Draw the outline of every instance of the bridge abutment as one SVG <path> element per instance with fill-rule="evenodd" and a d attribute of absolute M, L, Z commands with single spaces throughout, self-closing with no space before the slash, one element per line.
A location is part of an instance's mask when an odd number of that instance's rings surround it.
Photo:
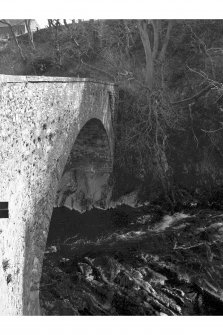
<path fill-rule="evenodd" d="M 1 292 L 0 307 L 0 315 L 40 315 L 39 302 L 39 286 L 41 275 L 43 259 L 52 212 L 58 198 L 58 191 L 63 183 L 64 176 L 74 170 L 78 184 L 77 189 L 90 197 L 90 205 L 100 201 L 112 168 L 114 139 L 113 132 L 113 109 L 110 97 L 114 95 L 114 85 L 101 82 L 95 83 L 86 79 L 65 78 L 0 76 L 0 85 L 0 201 L 7 201 L 9 205 L 9 218 L 0 219 L 0 288 Z M 91 136 L 77 137 L 84 129 L 87 135 L 90 129 L 97 129 L 96 134 L 101 128 L 102 134 L 96 137 L 94 131 Z M 95 149 L 97 154 L 92 158 Z M 72 203 L 71 199 L 67 199 L 68 203 Z M 84 127 L 90 124 L 90 128 Z M 101 146 L 105 149 L 100 151 Z M 102 141 L 106 138 L 107 142 Z"/>

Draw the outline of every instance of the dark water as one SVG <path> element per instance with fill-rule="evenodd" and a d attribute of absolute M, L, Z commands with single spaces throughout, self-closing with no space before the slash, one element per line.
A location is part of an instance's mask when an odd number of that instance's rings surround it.
<path fill-rule="evenodd" d="M 48 244 L 50 244 L 54 241 L 59 239 L 61 241 L 78 234 L 78 238 L 83 239 L 89 239 L 94 240 L 115 231 L 119 232 L 121 230 L 128 227 L 138 216 L 144 213 L 145 209 L 135 209 L 128 206 L 123 205 L 115 209 L 103 210 L 96 208 L 81 214 L 77 211 L 69 209 L 65 207 L 54 208 L 53 213 L 51 220 L 50 228 L 48 236 Z"/>

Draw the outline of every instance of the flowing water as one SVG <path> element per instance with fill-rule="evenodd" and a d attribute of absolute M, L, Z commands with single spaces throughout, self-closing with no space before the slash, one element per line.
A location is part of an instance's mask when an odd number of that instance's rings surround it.
<path fill-rule="evenodd" d="M 43 268 L 40 297 L 43 314 L 50 315 L 223 315 L 223 286 L 222 282 L 223 272 L 222 264 L 223 222 L 223 212 L 206 209 L 193 209 L 171 215 L 162 211 L 158 206 L 146 206 L 138 208 L 133 208 L 124 205 L 108 210 L 94 209 L 82 214 L 64 207 L 54 209 L 49 232 Z"/>

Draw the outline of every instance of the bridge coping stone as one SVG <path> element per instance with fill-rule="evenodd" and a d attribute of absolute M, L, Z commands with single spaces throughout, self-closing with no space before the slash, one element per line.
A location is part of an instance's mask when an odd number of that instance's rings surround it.
<path fill-rule="evenodd" d="M 91 78 L 86 78 L 66 77 L 62 77 L 42 76 L 22 76 L 8 75 L 0 74 L 0 83 L 11 83 L 30 82 L 65 82 L 63 83 L 70 82 L 78 82 L 76 83 L 83 82 L 89 82 L 106 85 L 112 85 L 116 86 L 116 84 L 114 83 Z"/>

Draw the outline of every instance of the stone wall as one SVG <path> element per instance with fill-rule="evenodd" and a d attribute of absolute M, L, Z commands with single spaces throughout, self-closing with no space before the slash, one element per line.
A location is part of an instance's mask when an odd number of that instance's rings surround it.
<path fill-rule="evenodd" d="M 112 84 L 84 79 L 66 78 L 0 76 L 0 201 L 9 201 L 9 219 L 0 219 L 0 288 L 1 292 L 0 309 L 0 315 L 31 315 L 40 314 L 39 307 L 39 284 L 41 273 L 43 257 L 52 211 L 55 204 L 58 185 L 77 135 L 87 122 L 93 118 L 100 120 L 106 132 L 112 160 L 114 143 L 113 134 L 114 100 L 113 102 L 114 88 Z"/>

